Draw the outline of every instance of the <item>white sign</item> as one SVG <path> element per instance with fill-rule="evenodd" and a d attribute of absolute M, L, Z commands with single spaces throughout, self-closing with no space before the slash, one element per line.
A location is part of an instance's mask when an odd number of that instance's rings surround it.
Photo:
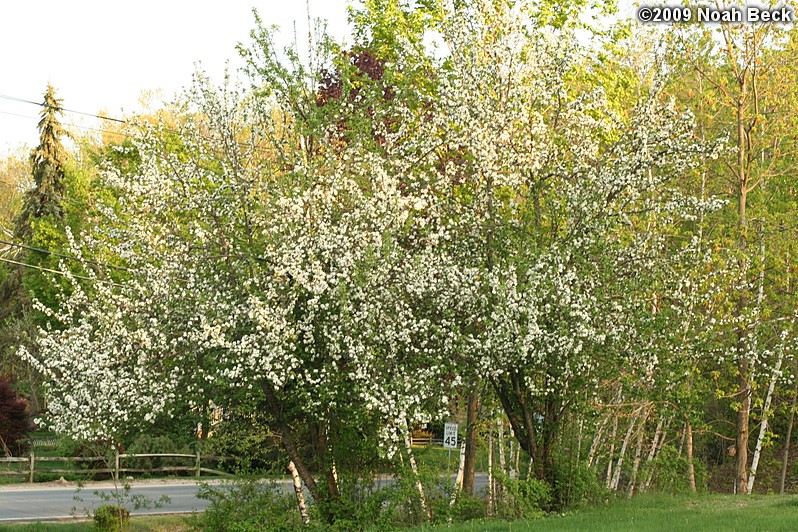
<path fill-rule="evenodd" d="M 443 447 L 452 449 L 457 448 L 458 432 L 458 423 L 445 423 L 444 430 Z"/>

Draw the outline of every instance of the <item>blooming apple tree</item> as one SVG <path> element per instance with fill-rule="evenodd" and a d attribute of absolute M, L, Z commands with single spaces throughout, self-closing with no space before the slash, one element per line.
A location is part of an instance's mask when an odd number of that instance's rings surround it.
<path fill-rule="evenodd" d="M 539 477 L 550 478 L 553 449 L 565 414 L 590 400 L 601 377 L 625 364 L 656 365 L 643 337 L 649 294 L 646 276 L 658 269 L 664 239 L 646 219 L 666 225 L 712 205 L 681 195 L 668 184 L 710 151 L 693 140 L 691 117 L 664 103 L 656 86 L 644 95 L 628 121 L 613 114 L 602 91 L 580 82 L 590 57 L 569 34 L 529 30 L 526 2 L 499 2 L 450 5 L 439 29 L 450 51 L 438 61 L 433 82 L 414 92 L 412 83 L 387 87 L 379 76 L 360 76 L 343 97 L 319 99 L 313 91 L 321 80 L 273 63 L 251 70 L 266 81 L 254 90 L 214 89 L 201 78 L 189 96 L 179 130 L 151 127 L 136 146 L 142 160 L 134 173 L 107 169 L 104 178 L 116 198 L 103 207 L 97 227 L 76 239 L 73 252 L 89 257 L 112 257 L 127 269 L 88 271 L 94 282 L 76 278 L 41 335 L 39 354 L 29 356 L 51 383 L 50 415 L 55 429 L 85 438 L 111 438 L 173 412 L 181 403 L 229 405 L 241 400 L 261 410 L 313 496 L 322 502 L 340 496 L 337 472 L 356 468 L 355 458 L 393 457 L 411 425 L 442 417 L 452 396 L 478 374 L 490 381 L 523 449 L 535 460 Z M 372 68 L 402 72 L 402 65 L 370 64 Z M 419 53 L 415 43 L 397 58 Z M 248 58 L 270 62 L 270 52 Z M 259 46 L 271 46 L 263 34 Z"/>
<path fill-rule="evenodd" d="M 434 114 L 414 150 L 428 155 L 429 172 L 450 197 L 440 217 L 449 222 L 452 235 L 445 246 L 463 267 L 475 268 L 486 281 L 470 344 L 473 366 L 482 377 L 487 375 L 524 450 L 533 458 L 538 476 L 551 479 L 553 450 L 567 413 L 589 403 L 602 379 L 627 367 L 653 368 L 657 362 L 648 324 L 653 281 L 668 261 L 664 229 L 718 206 L 714 202 L 683 195 L 671 181 L 690 172 L 703 157 L 716 155 L 717 147 L 701 145 L 694 137 L 692 117 L 663 100 L 660 81 L 645 92 L 627 120 L 613 113 L 602 90 L 576 81 L 591 67 L 591 56 L 565 31 L 529 31 L 530 5 L 523 2 L 494 2 L 453 6 L 440 30 L 451 52 L 441 78 Z"/>

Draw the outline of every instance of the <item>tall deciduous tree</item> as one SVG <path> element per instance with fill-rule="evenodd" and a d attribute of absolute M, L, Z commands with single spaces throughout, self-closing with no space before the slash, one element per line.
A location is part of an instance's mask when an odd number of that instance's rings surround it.
<path fill-rule="evenodd" d="M 697 110 L 706 136 L 727 136 L 733 149 L 718 164 L 708 166 L 706 183 L 709 190 L 732 200 L 730 207 L 717 216 L 714 231 L 706 236 L 714 242 L 718 257 L 736 272 L 725 296 L 732 302 L 716 329 L 715 345 L 722 357 L 732 362 L 734 384 L 732 393 L 735 416 L 735 487 L 737 493 L 748 493 L 753 486 L 749 471 L 758 461 L 758 455 L 751 464 L 750 430 L 760 382 L 773 382 L 773 386 L 763 386 L 772 395 L 783 356 L 791 356 L 794 316 L 789 267 L 795 256 L 794 238 L 785 238 L 790 205 L 794 203 L 793 183 L 786 176 L 795 170 L 795 151 L 792 133 L 795 102 L 788 96 L 794 79 L 793 61 L 789 50 L 793 39 L 784 27 L 777 25 L 723 25 L 712 31 L 707 28 L 674 32 L 679 58 L 673 64 L 683 74 L 673 93 Z M 767 425 L 768 408 L 762 408 L 763 427 Z"/>

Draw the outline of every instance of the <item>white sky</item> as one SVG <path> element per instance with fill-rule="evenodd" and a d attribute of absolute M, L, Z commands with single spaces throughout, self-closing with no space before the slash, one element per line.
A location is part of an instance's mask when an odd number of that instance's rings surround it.
<path fill-rule="evenodd" d="M 65 108 L 90 113 L 105 111 L 112 117 L 140 110 L 139 99 L 143 91 L 161 89 L 167 101 L 189 83 L 197 62 L 215 79 L 220 80 L 227 60 L 234 67 L 241 64 L 235 49 L 237 42 L 249 43 L 249 31 L 255 26 L 251 8 L 257 8 L 265 25 L 279 25 L 281 41 L 287 44 L 293 40 L 294 21 L 301 39 L 307 32 L 307 9 L 305 0 L 137 0 L 131 3 L 108 0 L 11 0 L 0 3 L 0 157 L 24 144 L 35 146 L 38 141 L 37 123 L 39 107 L 5 99 L 11 97 L 41 102 L 48 82 L 52 83 Z M 340 39 L 347 36 L 346 10 L 347 0 L 308 0 L 312 17 L 327 19 L 329 33 Z M 62 118 L 64 124 L 76 123 L 88 127 L 98 127 L 91 119 L 66 112 Z"/>

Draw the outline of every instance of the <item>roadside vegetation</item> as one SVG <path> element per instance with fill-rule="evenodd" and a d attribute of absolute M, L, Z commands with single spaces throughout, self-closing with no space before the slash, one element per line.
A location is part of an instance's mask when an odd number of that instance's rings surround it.
<path fill-rule="evenodd" d="M 472 521 L 402 529 L 412 532 L 449 530 L 453 532 L 533 531 L 620 531 L 639 532 L 669 530 L 698 530 L 712 532 L 724 532 L 734 530 L 792 531 L 798 516 L 798 497 L 755 495 L 743 499 L 728 495 L 713 495 L 696 496 L 646 495 L 631 501 L 617 500 L 606 502 L 578 511 L 572 511 L 525 520 L 476 519 Z M 169 516 L 137 517 L 133 516 L 128 525 L 127 531 L 176 531 L 203 530 L 196 519 L 189 516 Z M 86 521 L 77 523 L 68 522 L 0 525 L 0 530 L 12 532 L 79 532 L 95 530 L 93 523 Z M 382 527 L 368 527 L 364 530 L 387 530 Z"/>

